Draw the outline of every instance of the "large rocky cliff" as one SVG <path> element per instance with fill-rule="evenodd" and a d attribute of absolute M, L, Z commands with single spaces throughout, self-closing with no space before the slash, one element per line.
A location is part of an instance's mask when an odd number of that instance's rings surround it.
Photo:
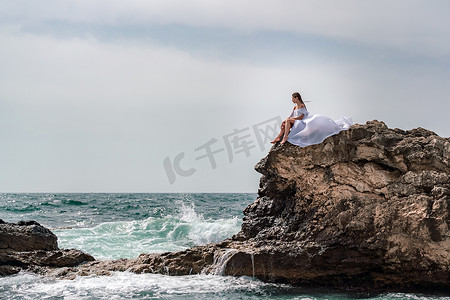
<path fill-rule="evenodd" d="M 196 247 L 176 253 L 142 254 L 136 259 L 89 262 L 77 267 L 53 268 L 45 269 L 48 274 L 61 277 L 72 277 L 76 275 L 99 274 L 107 275 L 110 271 L 155 272 L 173 275 L 204 273 L 253 276 L 265 281 L 286 282 L 293 284 L 318 284 L 341 288 L 384 289 L 407 289 L 419 287 L 450 289 L 450 141 L 422 128 L 410 130 L 390 129 L 382 122 L 372 121 L 362 125 L 357 124 L 317 145 L 301 148 L 288 143 L 274 145 L 267 155 L 254 168 L 262 175 L 256 201 L 247 207 L 241 231 L 231 238 L 219 243 Z"/>
<path fill-rule="evenodd" d="M 409 131 L 387 128 L 384 123 L 373 121 L 363 125 L 355 125 L 350 129 L 328 139 L 319 145 L 303 148 L 290 145 L 274 146 L 266 157 L 255 166 L 256 170 L 262 174 L 257 200 L 246 208 L 242 230 L 234 239 L 253 245 L 255 274 L 264 279 L 279 279 L 295 283 L 326 283 L 337 286 L 382 287 L 440 286 L 449 288 L 450 279 L 450 139 L 441 138 L 432 132 L 420 128 Z M 242 273 L 241 262 L 231 260 L 227 269 L 229 273 Z"/>

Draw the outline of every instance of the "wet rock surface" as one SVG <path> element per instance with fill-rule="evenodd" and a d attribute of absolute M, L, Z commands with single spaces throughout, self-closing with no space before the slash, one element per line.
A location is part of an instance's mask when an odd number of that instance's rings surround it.
<path fill-rule="evenodd" d="M 76 267 L 50 268 L 45 273 L 62 278 L 72 278 L 78 275 L 107 275 L 114 271 L 130 271 L 138 273 L 159 273 L 173 275 L 182 275 L 204 273 L 253 276 L 265 281 L 330 286 L 345 289 L 404 289 L 426 288 L 450 290 L 450 139 L 440 137 L 430 131 L 420 128 L 407 131 L 388 128 L 383 122 L 371 121 L 363 125 L 357 124 L 317 145 L 301 148 L 288 143 L 274 145 L 266 156 L 255 166 L 255 170 L 262 174 L 257 199 L 244 210 L 244 220 L 241 231 L 231 238 L 219 243 L 196 247 L 179 252 L 156 254 L 142 254 L 136 259 L 88 262 Z"/>
<path fill-rule="evenodd" d="M 84 262 L 95 260 L 92 256 L 75 249 L 63 250 L 58 248 L 57 237 L 48 229 L 33 221 L 14 223 L 7 223 L 0 219 L 0 275 L 9 275 L 17 273 L 23 270 L 28 270 L 36 272 L 46 272 L 47 268 L 57 268 L 71 266 L 76 266 Z"/>

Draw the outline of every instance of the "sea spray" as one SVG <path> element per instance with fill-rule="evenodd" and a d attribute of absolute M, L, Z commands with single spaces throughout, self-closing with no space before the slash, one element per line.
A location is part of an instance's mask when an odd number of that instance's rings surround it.
<path fill-rule="evenodd" d="M 207 218 L 196 212 L 194 203 L 189 205 L 183 202 L 177 202 L 180 211 L 176 214 L 158 218 L 150 217 L 144 220 L 111 222 L 106 222 L 90 228 L 80 228 L 58 229 L 53 231 L 58 236 L 60 248 L 76 248 L 91 254 L 97 259 L 135 258 L 142 253 L 157 253 L 169 251 L 179 251 L 194 246 L 220 241 L 231 236 L 239 231 L 242 221 L 236 217 L 225 219 L 215 219 Z"/>
<path fill-rule="evenodd" d="M 194 203 L 187 205 L 183 202 L 179 202 L 180 206 L 180 212 L 179 217 L 181 221 L 189 224 L 188 233 L 188 238 L 195 245 L 202 245 L 220 241 L 231 236 L 239 231 L 242 221 L 236 217 L 234 217 L 227 219 L 220 219 L 214 220 L 210 218 L 205 219 L 203 215 L 196 212 Z"/>

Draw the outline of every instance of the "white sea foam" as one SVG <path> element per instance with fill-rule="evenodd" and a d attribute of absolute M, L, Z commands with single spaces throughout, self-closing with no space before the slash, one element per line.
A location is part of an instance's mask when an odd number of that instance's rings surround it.
<path fill-rule="evenodd" d="M 345 294 L 327 293 L 323 290 L 314 292 L 301 289 L 296 289 L 283 284 L 276 284 L 264 283 L 249 277 L 241 277 L 206 275 L 172 276 L 157 274 L 136 274 L 128 272 L 117 272 L 109 276 L 88 276 L 78 277 L 73 280 L 64 280 L 52 279 L 29 273 L 22 272 L 16 275 L 4 277 L 0 277 L 0 299 L 16 300 L 55 299 L 75 300 L 106 299 L 110 300 L 123 299 L 206 299 L 210 300 L 221 299 L 305 299 L 355 299 Z M 442 300 L 450 297 L 428 296 L 415 294 L 394 293 L 379 295 L 371 299 L 381 300 L 404 299 L 417 300 L 436 299 Z"/>
<path fill-rule="evenodd" d="M 227 219 L 206 219 L 195 211 L 195 206 L 185 204 L 181 201 L 178 215 L 171 215 L 160 218 L 149 218 L 144 220 L 115 222 L 106 222 L 91 228 L 72 228 L 55 230 L 61 248 L 76 248 L 91 254 L 98 259 L 135 258 L 141 253 L 155 253 L 169 251 L 178 251 L 190 247 L 220 241 L 231 236 L 239 231 L 242 221 L 235 217 Z"/>
<path fill-rule="evenodd" d="M 189 239 L 196 245 L 201 245 L 219 241 L 231 236 L 239 231 L 242 222 L 236 217 L 225 219 L 213 220 L 209 219 L 205 220 L 203 216 L 195 212 L 195 207 L 193 204 L 188 206 L 181 202 L 181 211 L 179 216 L 181 220 L 191 225 L 188 234 Z"/>
<path fill-rule="evenodd" d="M 73 280 L 61 280 L 49 279 L 36 275 L 24 273 L 10 277 L 8 282 L 4 278 L 0 279 L 0 286 L 4 290 L 2 295 L 11 299 L 128 299 L 132 298 L 147 299 L 189 299 L 220 299 L 229 298 L 224 295 L 238 295 L 242 292 L 260 294 L 264 293 L 263 289 L 272 286 L 246 277 L 230 277 L 206 275 L 176 276 L 169 276 L 158 274 L 137 274 L 126 272 L 118 272 L 110 276 L 92 276 L 78 277 Z"/>

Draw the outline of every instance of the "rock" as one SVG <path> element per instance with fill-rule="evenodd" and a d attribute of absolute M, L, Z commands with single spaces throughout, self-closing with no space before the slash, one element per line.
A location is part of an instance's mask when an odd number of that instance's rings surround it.
<path fill-rule="evenodd" d="M 57 242 L 57 237 L 48 229 L 42 226 L 38 223 L 34 221 L 24 222 L 23 221 L 16 224 L 12 223 L 7 223 L 2 220 L 0 223 L 0 251 L 21 251 L 44 250 L 54 250 L 58 249 Z"/>
<path fill-rule="evenodd" d="M 20 222 L 16 224 L 12 223 L 7 223 L 0 219 L 0 275 L 8 275 L 16 273 L 23 269 L 39 272 L 46 272 L 46 268 L 50 268 L 69 267 L 76 266 L 84 262 L 95 260 L 92 256 L 75 249 L 65 250 L 59 249 L 57 243 L 57 237 L 48 229 L 34 221 Z"/>
<path fill-rule="evenodd" d="M 364 125 L 355 125 L 349 130 L 327 139 L 321 144 L 303 148 L 289 144 L 273 146 L 269 154 L 256 165 L 255 169 L 262 174 L 257 200 L 244 210 L 245 217 L 241 232 L 233 238 L 252 246 L 233 256 L 228 262 L 225 273 L 236 275 L 253 275 L 263 280 L 299 283 L 330 284 L 342 288 L 355 287 L 370 288 L 426 286 L 450 288 L 450 139 L 442 138 L 431 132 L 420 128 L 409 131 L 387 128 L 383 122 L 372 121 Z"/>
<path fill-rule="evenodd" d="M 168 252 L 157 254 L 141 254 L 135 259 L 126 259 L 97 261 L 89 262 L 78 267 L 74 268 L 66 268 L 63 270 L 56 270 L 50 274 L 55 277 L 66 278 L 74 278 L 75 276 L 92 275 L 108 275 L 112 272 L 117 271 L 127 271 L 137 273 L 159 273 L 169 275 L 184 275 L 197 274 L 201 273 L 203 269 L 207 268 L 213 264 L 214 253 L 217 249 L 217 245 L 201 246 L 174 253 Z"/>
<path fill-rule="evenodd" d="M 15 274 L 19 272 L 20 272 L 21 268 L 15 266 L 7 265 L 0 265 L 0 276 L 10 275 Z"/>
<path fill-rule="evenodd" d="M 38 266 L 61 267 L 69 267 L 76 266 L 87 261 L 93 261 L 94 259 L 91 255 L 83 253 L 82 251 L 74 249 L 60 249 L 56 250 L 46 251 L 42 250 L 28 251 L 4 253 L 0 253 L 0 261 L 4 264 L 19 266 Z"/>

